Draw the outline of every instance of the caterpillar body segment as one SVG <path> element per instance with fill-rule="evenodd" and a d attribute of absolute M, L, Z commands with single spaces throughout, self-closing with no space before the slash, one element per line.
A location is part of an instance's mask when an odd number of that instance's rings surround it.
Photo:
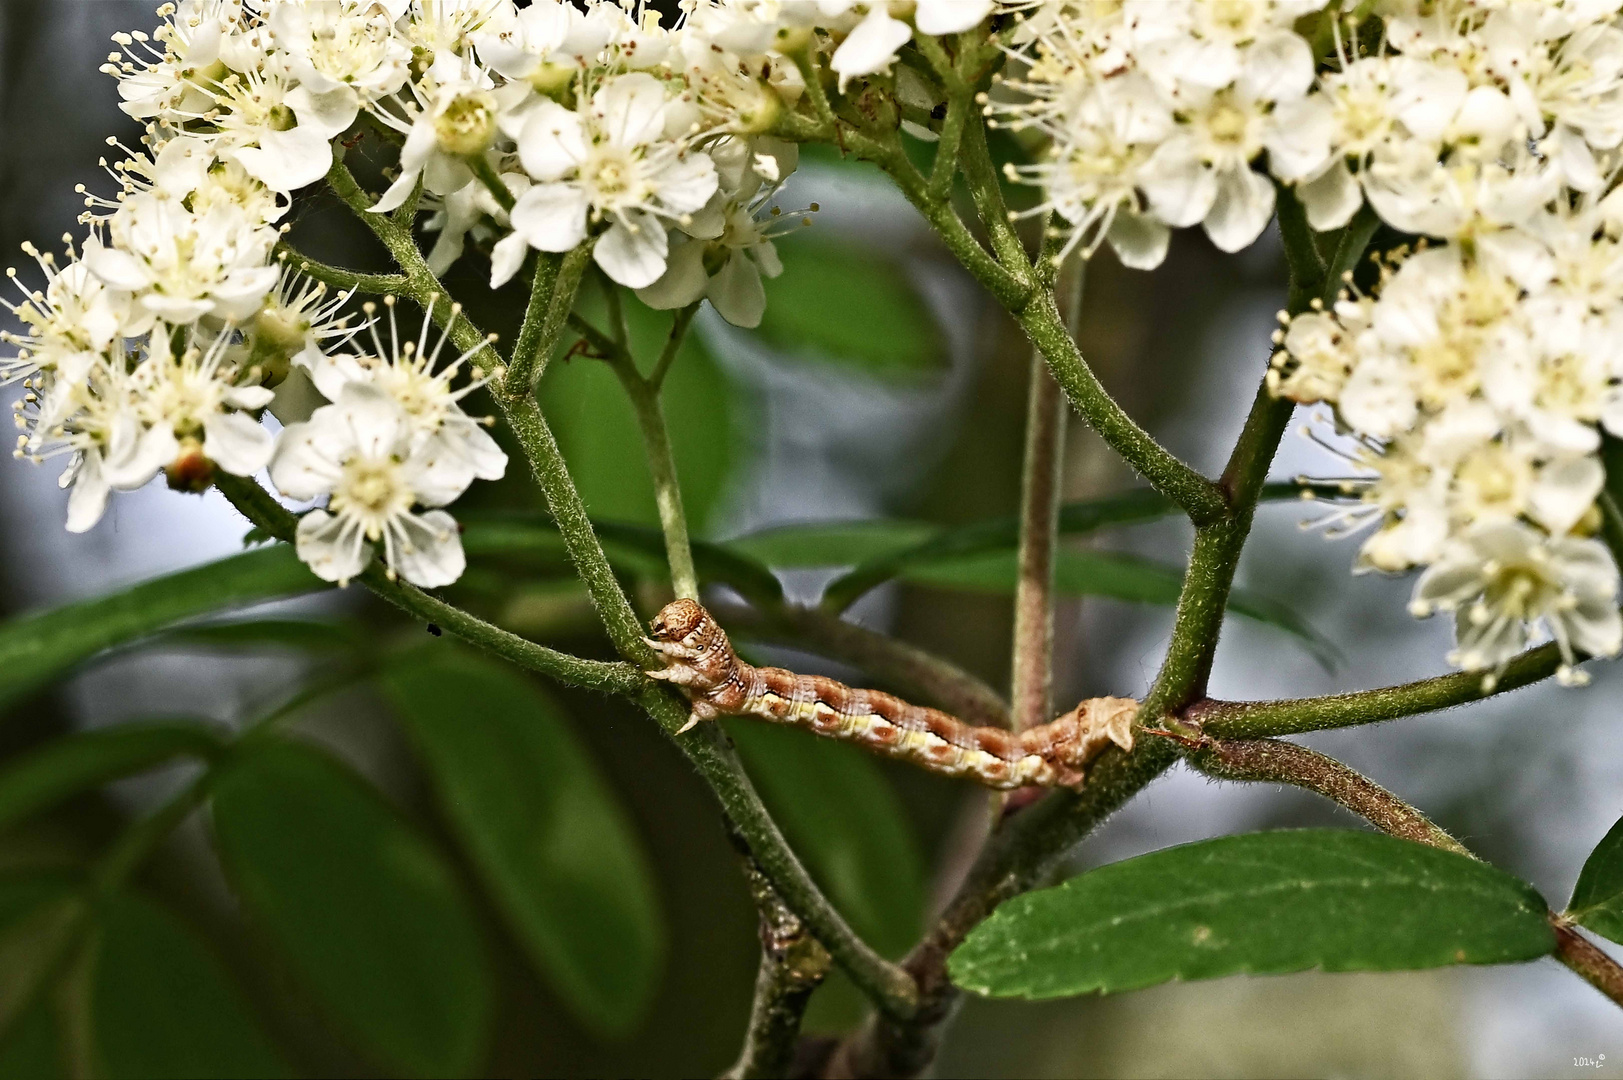
<path fill-rule="evenodd" d="M 851 742 L 882 755 L 905 760 L 944 775 L 967 778 L 993 788 L 1080 787 L 1091 759 L 1112 743 L 1130 751 L 1137 701 L 1109 697 L 1088 699 L 1050 723 L 1017 733 L 994 727 L 970 725 L 945 712 L 912 704 L 884 692 L 854 688 L 825 677 L 750 665 L 736 655 L 724 630 L 697 601 L 682 599 L 669 604 L 654 618 L 647 643 L 665 658 L 666 667 L 647 673 L 681 688 L 692 704 L 692 714 L 682 731 L 722 715 L 747 716 L 808 729 L 821 735 Z"/>

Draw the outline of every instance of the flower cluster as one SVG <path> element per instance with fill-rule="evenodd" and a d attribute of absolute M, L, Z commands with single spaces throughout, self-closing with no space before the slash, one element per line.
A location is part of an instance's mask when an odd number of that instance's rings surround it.
<path fill-rule="evenodd" d="M 1360 551 L 1361 565 L 1391 572 L 1424 566 L 1410 607 L 1419 616 L 1448 611 L 1456 620 L 1455 664 L 1492 675 L 1542 628 L 1560 644 L 1567 681 L 1582 680 L 1571 665 L 1583 655 L 1615 655 L 1623 646 L 1616 566 L 1599 540 L 1602 432 L 1623 433 L 1623 193 L 1614 189 L 1623 138 L 1623 27 L 1616 3 L 1452 3 L 1381 3 L 1382 26 L 1368 57 L 1340 60 L 1319 91 L 1332 104 L 1338 153 L 1325 173 L 1297 187 L 1313 224 L 1328 228 L 1346 221 L 1365 198 L 1386 224 L 1426 239 L 1387 258 L 1369 295 L 1349 288 L 1333 306 L 1289 319 L 1271 377 L 1276 393 L 1301 402 L 1330 402 L 1338 426 L 1356 439 L 1355 463 L 1368 470 L 1361 503 L 1338 523 L 1378 522 Z"/>

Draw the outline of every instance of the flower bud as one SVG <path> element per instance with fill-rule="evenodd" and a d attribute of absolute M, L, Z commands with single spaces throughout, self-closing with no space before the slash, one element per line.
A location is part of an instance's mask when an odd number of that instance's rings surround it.
<path fill-rule="evenodd" d="M 196 437 L 188 437 L 181 441 L 179 453 L 164 469 L 168 485 L 172 490 L 193 493 L 202 493 L 212 484 L 216 465 L 204 454 L 202 444 Z"/>

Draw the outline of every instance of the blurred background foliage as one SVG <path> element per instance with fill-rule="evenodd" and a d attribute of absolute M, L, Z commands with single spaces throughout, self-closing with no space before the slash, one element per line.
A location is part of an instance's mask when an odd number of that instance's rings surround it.
<path fill-rule="evenodd" d="M 318 594 L 154 638 L 157 626 L 220 605 L 220 576 L 166 582 L 124 600 L 120 636 L 90 641 L 65 622 L 0 627 L 9 688 L 0 703 L 0 1075 L 703 1074 L 730 1063 L 744 1028 L 757 954 L 755 917 L 716 806 L 652 723 L 621 702 L 541 684 L 412 627 L 360 592 Z M 1017 334 L 870 171 L 816 151 L 783 194 L 785 210 L 821 203 L 813 229 L 789 229 L 763 327 L 744 333 L 702 314 L 667 383 L 666 408 L 695 535 L 774 568 L 790 599 L 810 600 L 844 568 L 1015 509 L 1029 358 Z M 1547 962 L 1511 970 L 1242 979 L 1037 1006 L 970 1002 L 949 1036 L 940 1075 L 1413 1076 L 1562 1074 L 1573 1055 L 1623 1052 L 1609 1004 Z M 1584 694 L 1538 691 L 1404 727 L 1323 736 L 1322 745 L 1419 803 L 1483 853 L 1559 897 L 1623 801 L 1614 676 Z M 854 927 L 885 954 L 902 954 L 963 871 L 989 819 L 986 794 L 795 732 L 738 721 L 728 727 L 784 832 Z M 1271 236 L 1233 260 L 1184 235 L 1160 271 L 1130 274 L 1101 255 L 1088 275 L 1082 347 L 1113 394 L 1175 450 L 1211 470 L 1239 426 L 1283 289 L 1283 263 Z M 1445 629 L 1406 621 L 1403 582 L 1348 578 L 1349 550 L 1300 536 L 1291 508 L 1266 511 L 1241 577 L 1247 592 L 1220 654 L 1217 694 L 1258 698 L 1398 681 L 1440 668 Z M 73 225 L 76 183 L 109 187 L 94 164 L 107 133 L 139 137 L 96 68 L 112 31 L 149 25 L 149 4 L 116 0 L 7 0 L 0 8 L 0 249 L 50 241 Z M 245 525 L 223 502 L 151 489 L 119 500 L 96 533 L 68 537 L 53 476 L 11 465 L 0 471 L 0 613 L 11 619 L 240 551 Z M 1058 697 L 1141 693 L 1164 637 L 1188 534 L 1165 520 L 1069 540 L 1058 631 Z M 466 498 L 472 565 L 451 598 L 517 632 L 589 656 L 610 652 L 521 467 Z M 645 613 L 664 599 L 645 527 L 658 522 L 631 408 L 608 367 L 575 351 L 550 366 L 541 398 L 592 513 Z M 919 562 L 851 608 L 849 617 L 941 654 L 998 687 L 1007 681 L 1009 552 Z M 1350 822 L 1304 794 L 1215 786 L 1181 773 L 1161 782 L 1084 848 L 1078 866 L 1243 828 Z M 316 195 L 295 214 L 293 239 L 316 256 L 359 268 L 381 257 L 334 201 Z M 1132 477 L 1079 422 L 1070 425 L 1066 497 L 1083 500 L 1132 486 Z M 239 602 L 312 590 L 263 548 L 231 564 Z M 513 296 L 490 297 L 472 258 L 448 282 L 480 322 L 510 338 L 521 313 Z M 815 996 L 807 1028 L 836 1035 L 861 1017 L 856 992 L 835 977 Z M 639 355 L 657 353 L 671 318 L 628 302 L 625 313 Z M 752 657 L 857 680 L 856 670 L 803 652 L 755 644 Z M 55 627 L 59 661 L 27 665 L 20 646 Z M 1275 476 L 1337 464 L 1292 445 Z M 61 800 L 51 785 L 125 775 L 146 773 Z M 601 315 L 604 294 L 588 286 L 583 304 Z M 67 669 L 105 646 L 119 646 L 86 668 Z"/>

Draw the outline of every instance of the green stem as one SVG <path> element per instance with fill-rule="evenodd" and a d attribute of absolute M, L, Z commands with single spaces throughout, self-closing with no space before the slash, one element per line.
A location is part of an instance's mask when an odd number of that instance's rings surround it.
<path fill-rule="evenodd" d="M 369 274 L 329 265 L 302 255 L 281 242 L 278 246 L 279 253 L 284 253 L 289 265 L 314 280 L 333 288 L 345 291 L 380 296 L 397 294 L 407 287 L 408 281 L 404 275 L 392 274 Z"/>
<path fill-rule="evenodd" d="M 464 157 L 475 176 L 504 211 L 511 212 L 517 200 L 498 172 L 491 164 L 485 153 L 481 152 Z"/>
<path fill-rule="evenodd" d="M 691 325 L 703 301 L 696 301 L 677 312 L 665 343 L 653 369 L 647 380 L 651 387 L 657 392 L 661 389 L 679 353 Z"/>
<path fill-rule="evenodd" d="M 565 684 L 610 693 L 626 695 L 638 693 L 647 684 L 640 671 L 630 665 L 588 660 L 542 646 L 487 623 L 404 582 L 389 579 L 375 563 L 358 579 L 368 589 L 413 616 L 445 630 L 475 646 L 532 671 L 549 676 Z M 297 520 L 254 480 L 222 473 L 216 476 L 216 486 L 251 522 L 278 538 L 292 542 Z"/>
<path fill-rule="evenodd" d="M 1507 663 L 1490 689 L 1484 689 L 1484 673 L 1463 671 L 1391 687 L 1312 698 L 1262 702 L 1199 701 L 1186 710 L 1185 717 L 1212 735 L 1225 738 L 1261 738 L 1374 723 L 1446 709 L 1517 689 L 1552 676 L 1563 661 L 1557 646 L 1552 643 L 1522 653 Z"/>
<path fill-rule="evenodd" d="M 528 396 L 543 374 L 571 314 L 584 272 L 592 256 L 593 242 L 589 240 L 564 254 L 560 260 L 555 256 L 544 256 L 539 262 L 526 317 L 502 383 L 502 397 Z M 551 272 L 542 272 L 541 266 L 550 264 Z M 545 296 L 544 305 L 539 298 Z"/>
<path fill-rule="evenodd" d="M 643 441 L 654 489 L 674 591 L 677 598 L 698 599 L 699 587 L 669 433 L 659 396 L 649 381 L 642 377 L 628 360 L 614 364 L 614 369 L 632 402 Z"/>
<path fill-rule="evenodd" d="M 1012 225 L 999 178 L 991 159 L 984 124 L 973 124 L 964 134 L 961 145 L 964 171 L 967 185 L 980 217 L 991 238 L 993 250 L 1001 264 L 1008 268 L 1017 268 L 1023 274 L 1029 266 L 1029 259 L 1024 246 Z M 1052 274 L 1051 266 L 1044 274 Z"/>
<path fill-rule="evenodd" d="M 1038 349 L 1074 407 L 1100 436 L 1158 491 L 1179 506 L 1197 525 L 1220 519 L 1227 514 L 1228 504 L 1216 486 L 1165 449 L 1131 419 L 1106 391 L 1080 353 L 1050 292 L 1043 291 L 1016 316 L 1030 341 Z"/>
<path fill-rule="evenodd" d="M 1058 542 L 1058 514 L 1062 487 L 1067 400 L 1039 353 L 1032 356 L 1023 470 L 1011 671 L 1011 713 L 1014 730 L 1025 730 L 1049 721 L 1052 710 L 1054 560 Z M 1074 336 L 1080 320 L 1084 264 L 1075 257 L 1066 266 L 1061 285 L 1067 323 Z"/>

